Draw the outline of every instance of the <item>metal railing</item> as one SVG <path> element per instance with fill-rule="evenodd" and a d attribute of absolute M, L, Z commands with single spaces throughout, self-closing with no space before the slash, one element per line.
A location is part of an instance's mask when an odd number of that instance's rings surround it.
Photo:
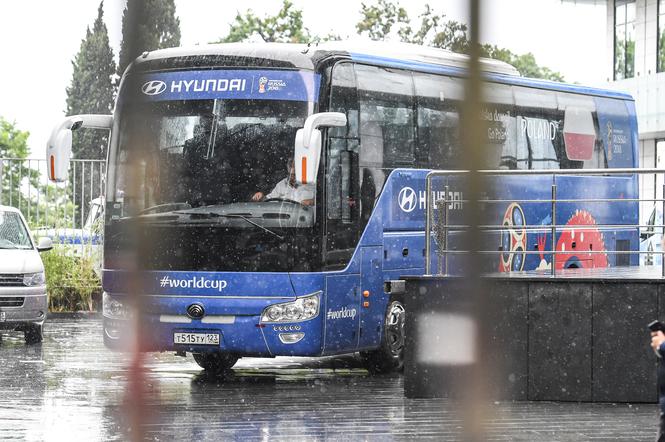
<path fill-rule="evenodd" d="M 561 224 L 557 218 L 557 205 L 564 203 L 575 203 L 585 210 L 591 205 L 603 205 L 635 202 L 638 206 L 642 203 L 660 203 L 661 213 L 665 213 L 665 186 L 663 183 L 661 198 L 587 198 L 568 196 L 560 199 L 557 194 L 557 177 L 566 176 L 578 176 L 582 177 L 597 176 L 610 177 L 618 175 L 628 179 L 632 176 L 653 175 L 661 178 L 665 172 L 661 169 L 650 169 L 618 168 L 614 169 L 568 169 L 546 170 L 487 170 L 477 171 L 482 178 L 508 176 L 551 176 L 551 199 L 499 199 L 483 198 L 478 202 L 483 206 L 514 203 L 525 204 L 550 204 L 551 222 L 548 224 L 525 224 L 518 226 L 525 232 L 543 232 L 551 238 L 549 248 L 535 251 L 525 249 L 519 253 L 526 255 L 532 254 L 549 255 L 551 258 L 549 272 L 555 277 L 557 269 L 557 255 L 571 254 L 571 250 L 557 250 L 555 238 L 565 232 L 596 230 L 602 232 L 635 229 L 638 234 L 648 228 L 656 232 L 662 232 L 665 238 L 665 226 L 663 222 L 645 225 L 639 222 L 639 214 L 637 224 L 618 224 L 596 223 L 592 225 L 574 224 Z M 451 199 L 449 179 L 455 177 L 463 180 L 470 171 L 456 170 L 442 170 L 429 172 L 426 178 L 426 231 L 425 252 L 426 258 L 425 271 L 426 275 L 432 275 L 432 240 L 437 243 L 437 273 L 445 275 L 449 273 L 449 255 L 458 254 L 468 254 L 468 250 L 450 249 L 450 233 L 455 232 L 466 232 L 470 226 L 450 223 L 450 204 L 463 204 L 469 200 Z M 580 250 L 574 251 L 586 255 L 630 255 L 652 253 L 661 255 L 661 274 L 665 278 L 665 258 L 662 251 L 640 251 L 638 246 L 638 250 Z M 482 232 L 492 232 L 501 234 L 515 227 L 511 225 L 478 223 L 477 229 Z M 496 250 L 480 250 L 476 252 L 484 255 L 513 253 L 500 248 Z M 444 183 L 436 189 L 433 181 L 439 178 L 445 178 Z M 443 191 L 443 198 L 434 198 L 435 192 L 439 189 Z M 575 193 L 580 196 L 585 191 L 579 190 Z M 438 217 L 434 220 L 434 206 Z"/>
<path fill-rule="evenodd" d="M 103 194 L 105 170 L 105 160 L 71 159 L 70 164 L 69 179 L 67 183 L 57 184 L 48 181 L 47 170 L 47 163 L 45 159 L 32 159 L 0 158 L 0 203 L 18 208 L 27 219 L 32 229 L 43 227 L 70 228 L 78 228 L 83 225 L 89 210 L 89 202 Z"/>

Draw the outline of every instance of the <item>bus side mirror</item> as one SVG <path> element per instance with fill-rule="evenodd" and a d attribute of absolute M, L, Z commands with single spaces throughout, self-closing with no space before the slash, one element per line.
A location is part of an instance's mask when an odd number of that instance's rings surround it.
<path fill-rule="evenodd" d="M 47 143 L 46 154 L 48 179 L 54 182 L 65 182 L 67 179 L 72 147 L 72 132 L 82 127 L 111 130 L 113 119 L 112 115 L 104 115 L 86 114 L 67 117 L 60 123 L 54 127 Z"/>
<path fill-rule="evenodd" d="M 315 183 L 321 155 L 321 133 L 319 127 L 339 127 L 347 125 L 347 119 L 345 113 L 335 112 L 325 112 L 311 115 L 306 119 L 303 129 L 299 129 L 296 134 L 295 141 L 294 157 L 295 177 L 297 183 L 302 184 Z"/>

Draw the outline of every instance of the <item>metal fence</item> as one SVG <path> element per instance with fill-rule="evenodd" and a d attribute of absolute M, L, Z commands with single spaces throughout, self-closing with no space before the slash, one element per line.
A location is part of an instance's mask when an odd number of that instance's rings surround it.
<path fill-rule="evenodd" d="M 656 205 L 665 214 L 665 184 L 660 197 L 644 198 L 585 198 L 580 196 L 586 192 L 579 190 L 573 195 L 565 195 L 562 199 L 557 192 L 557 177 L 566 176 L 636 176 L 655 175 L 657 181 L 662 179 L 663 169 L 638 169 L 626 168 L 621 169 L 524 170 L 488 170 L 478 171 L 480 178 L 522 176 L 544 176 L 551 177 L 551 198 L 542 199 L 484 198 L 478 202 L 484 207 L 501 204 L 510 204 L 515 202 L 523 204 L 550 204 L 551 221 L 548 225 L 523 223 L 520 227 L 524 232 L 545 231 L 551 239 L 549 248 L 537 251 L 525 249 L 519 253 L 526 255 L 540 253 L 551 257 L 550 275 L 556 275 L 556 256 L 571 252 L 557 249 L 555 239 L 565 232 L 595 229 L 601 232 L 635 229 L 635 233 L 642 233 L 648 230 L 652 234 L 665 233 L 662 217 L 656 217 L 655 221 L 649 224 L 637 223 L 633 224 L 613 223 L 596 223 L 592 226 L 577 224 L 562 223 L 557 217 L 557 208 L 563 203 L 573 203 L 583 209 L 593 205 L 614 205 L 632 202 L 641 207 L 651 207 Z M 469 250 L 463 250 L 450 246 L 450 235 L 455 232 L 460 233 L 467 232 L 471 226 L 453 223 L 449 208 L 454 204 L 464 204 L 470 200 L 450 198 L 450 178 L 464 181 L 469 175 L 470 171 L 451 170 L 431 171 L 426 178 L 426 263 L 426 274 L 431 276 L 433 242 L 435 243 L 437 258 L 437 274 L 449 275 L 449 256 L 457 254 L 468 254 Z M 628 250 L 584 250 L 584 254 L 626 255 L 631 256 L 652 253 L 660 256 L 662 277 L 665 277 L 665 262 L 662 251 L 642 251 L 633 248 Z M 515 226 L 502 224 L 482 224 L 483 219 L 477 227 L 479 232 L 492 232 L 500 234 L 511 231 Z M 496 250 L 478 250 L 477 253 L 484 255 L 499 255 L 513 252 L 504 250 L 500 247 Z M 644 219 L 638 214 L 638 220 Z"/>
<path fill-rule="evenodd" d="M 32 229 L 45 227 L 66 228 L 80 228 L 84 223 L 90 209 L 90 201 L 102 195 L 104 186 L 105 160 L 94 160 L 72 159 L 70 163 L 69 181 L 59 184 L 48 182 L 46 159 L 30 159 L 0 158 L 0 204 L 12 206 L 22 211 Z"/>

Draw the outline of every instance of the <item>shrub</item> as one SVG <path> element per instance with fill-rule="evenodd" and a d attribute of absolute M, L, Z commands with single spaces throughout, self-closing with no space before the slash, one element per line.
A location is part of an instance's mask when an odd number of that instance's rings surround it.
<path fill-rule="evenodd" d="M 101 291 L 100 279 L 94 272 L 93 260 L 88 256 L 76 257 L 57 246 L 52 250 L 41 254 L 44 265 L 47 283 L 47 289 L 49 301 L 49 311 L 68 311 L 93 310 L 93 293 Z"/>

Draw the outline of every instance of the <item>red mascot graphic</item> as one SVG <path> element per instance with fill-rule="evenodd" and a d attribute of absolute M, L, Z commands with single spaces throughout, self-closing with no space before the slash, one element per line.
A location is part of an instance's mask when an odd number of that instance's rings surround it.
<path fill-rule="evenodd" d="M 606 253 L 592 253 L 595 252 L 603 252 L 606 250 L 602 235 L 596 226 L 596 221 L 592 215 L 586 210 L 579 210 L 569 219 L 564 229 L 559 230 L 559 236 L 556 248 L 557 252 L 555 262 L 555 269 L 572 268 L 588 268 L 609 267 L 608 259 Z"/>

